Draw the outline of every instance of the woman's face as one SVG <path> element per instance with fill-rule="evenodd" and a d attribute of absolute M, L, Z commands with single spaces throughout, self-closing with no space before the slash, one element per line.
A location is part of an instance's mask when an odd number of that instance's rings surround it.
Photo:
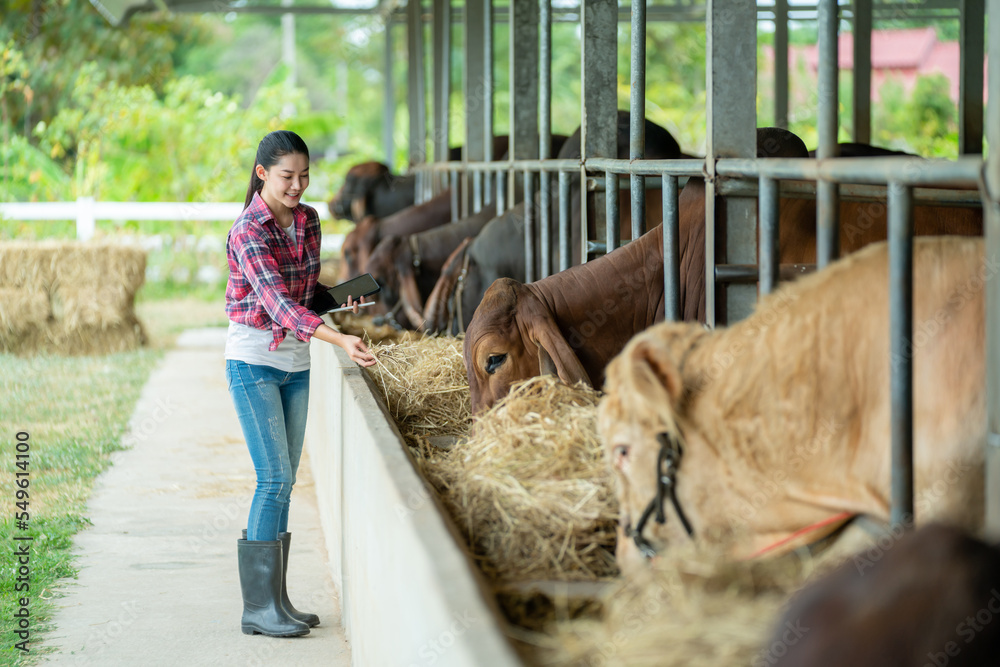
<path fill-rule="evenodd" d="M 291 153 L 281 157 L 276 164 L 266 170 L 261 165 L 257 165 L 257 174 L 264 182 L 261 192 L 261 197 L 269 204 L 281 204 L 289 208 L 297 206 L 302 195 L 309 183 L 309 162 L 308 157 L 300 153 Z"/>

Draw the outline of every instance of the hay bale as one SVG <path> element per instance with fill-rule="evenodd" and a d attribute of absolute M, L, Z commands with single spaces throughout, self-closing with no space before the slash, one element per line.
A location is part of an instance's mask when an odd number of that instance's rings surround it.
<path fill-rule="evenodd" d="M 538 663 L 545 665 L 574 665 L 712 667 L 720 665 L 751 665 L 760 657 L 787 600 L 817 571 L 813 562 L 794 555 L 775 561 L 727 562 L 716 554 L 689 545 L 659 557 L 653 567 L 621 581 L 606 597 L 603 618 L 559 623 L 554 636 L 537 635 L 531 640 L 539 648 Z"/>
<path fill-rule="evenodd" d="M 135 349 L 145 342 L 146 337 L 134 311 L 135 296 L 145 277 L 146 252 L 138 248 L 103 242 L 82 243 L 57 241 L 0 243 L 0 289 L 4 290 L 2 308 L 31 325 L 26 331 L 16 332 L 6 327 L 0 335 L 0 350 L 22 354 L 28 354 L 46 351 L 62 354 L 102 354 Z M 38 294 L 45 294 L 44 318 L 40 314 L 44 308 L 38 303 Z M 30 311 L 23 310 L 29 302 L 33 304 Z"/>

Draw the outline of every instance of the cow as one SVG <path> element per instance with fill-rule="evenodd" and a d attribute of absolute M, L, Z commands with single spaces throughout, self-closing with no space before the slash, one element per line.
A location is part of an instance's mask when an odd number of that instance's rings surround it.
<path fill-rule="evenodd" d="M 496 217 L 496 205 L 490 204 L 472 216 L 416 234 L 387 236 L 380 241 L 364 266 L 362 272 L 370 273 L 378 282 L 381 288 L 379 299 L 383 309 L 390 309 L 400 302 L 406 321 L 399 323 L 415 328 L 424 321 L 423 310 L 424 304 L 438 280 L 443 266 L 448 257 L 465 238 L 476 236 L 485 225 Z"/>
<path fill-rule="evenodd" d="M 779 667 L 902 667 L 925 665 L 933 667 L 977 667 L 997 664 L 1000 649 L 1000 550 L 948 525 L 932 524 L 914 531 L 884 538 L 875 546 L 858 554 L 793 597 L 770 642 L 761 650 L 761 662 Z"/>
<path fill-rule="evenodd" d="M 646 555 L 695 538 L 724 547 L 733 558 L 778 556 L 825 536 L 858 515 L 887 522 L 890 503 L 890 367 L 899 361 L 890 357 L 887 243 L 882 241 L 765 296 L 751 316 L 727 328 L 707 330 L 698 323 L 663 322 L 635 336 L 607 367 L 606 392 L 598 407 L 598 429 L 618 481 L 621 532 L 616 556 L 624 569 L 634 568 Z M 1000 258 L 985 257 L 982 238 L 923 237 L 913 240 L 914 336 L 904 354 L 913 359 L 913 430 L 915 523 L 940 520 L 975 529 L 982 523 L 983 461 L 986 436 L 984 284 L 1000 270 Z"/>
<path fill-rule="evenodd" d="M 907 152 L 856 142 L 843 142 L 838 144 L 837 154 L 835 157 L 841 158 L 852 157 L 874 157 L 901 156 L 916 157 L 915 155 Z M 809 151 L 808 156 L 813 158 L 817 157 L 818 148 Z"/>
<path fill-rule="evenodd" d="M 415 175 L 394 175 L 388 166 L 379 162 L 371 161 L 354 165 L 347 173 L 343 184 L 335 196 L 327 203 L 332 217 L 359 222 L 366 216 L 383 218 L 415 204 Z M 493 151 L 494 156 L 504 155 L 508 149 L 508 136 L 494 136 Z M 450 148 L 448 161 L 462 161 L 462 147 Z"/>
<path fill-rule="evenodd" d="M 351 230 L 345 235 L 341 249 L 340 276 L 341 282 L 362 274 L 361 267 L 365 266 L 371 254 L 382 238 L 388 235 L 399 235 L 415 233 L 436 227 L 449 221 L 451 216 L 451 190 L 447 189 L 440 194 L 421 204 L 409 207 L 381 220 L 371 216 L 365 217 Z"/>
<path fill-rule="evenodd" d="M 522 281 L 525 277 L 524 240 L 525 208 L 523 202 L 488 224 L 474 240 L 454 252 L 443 267 L 441 279 L 426 302 L 424 330 L 434 332 L 451 330 L 450 322 L 460 310 L 463 316 L 458 319 L 459 329 L 464 330 L 468 325 L 487 288 L 498 278 L 507 277 Z M 685 157 L 676 141 L 667 130 L 647 120 L 645 128 L 646 159 L 675 159 Z M 580 205 L 579 178 L 574 176 L 571 180 L 570 216 L 572 263 L 580 264 Z M 618 158 L 627 158 L 629 142 L 629 113 L 620 109 L 618 113 Z M 563 145 L 557 158 L 563 159 L 580 158 L 582 130 L 578 129 Z M 630 211 L 628 189 L 620 193 L 621 229 L 627 239 L 630 232 Z M 657 220 L 662 216 L 659 197 L 647 197 L 647 220 Z M 550 221 L 558 220 L 557 188 L 553 188 L 550 203 Z M 558 236 L 553 234 L 551 265 L 557 265 Z M 537 208 L 544 204 L 536 202 L 535 219 L 539 218 Z M 456 289 L 460 284 L 462 292 L 456 298 Z M 450 304 L 453 300 L 460 301 L 453 309 Z"/>

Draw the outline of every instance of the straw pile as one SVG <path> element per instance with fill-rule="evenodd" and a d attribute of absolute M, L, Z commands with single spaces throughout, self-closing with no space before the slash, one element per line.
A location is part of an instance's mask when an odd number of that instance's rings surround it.
<path fill-rule="evenodd" d="M 38 243 L 20 242 L 0 242 L 0 351 L 24 354 L 46 351 L 68 354 L 100 354 L 135 349 L 145 341 L 144 333 L 134 311 L 134 298 L 145 277 L 145 251 L 114 244 L 47 241 Z"/>
<path fill-rule="evenodd" d="M 617 513 L 612 480 L 596 432 L 597 393 L 586 387 L 568 387 L 550 377 L 536 378 L 515 386 L 507 397 L 471 425 L 467 377 L 459 339 L 428 337 L 410 342 L 372 347 L 378 363 L 369 369 L 423 474 L 439 493 L 487 575 L 500 581 L 547 580 L 590 580 L 616 574 L 613 551 Z"/>
<path fill-rule="evenodd" d="M 792 555 L 776 561 L 728 562 L 704 550 L 691 547 L 661 556 L 654 567 L 623 580 L 606 596 L 604 618 L 560 623 L 555 637 L 536 636 L 533 641 L 542 648 L 535 656 L 543 665 L 572 665 L 714 667 L 721 665 L 767 664 L 766 646 L 788 599 L 811 576 L 819 573 L 813 561 Z"/>
<path fill-rule="evenodd" d="M 360 337 L 368 344 L 377 343 L 401 343 L 405 341 L 417 340 L 420 336 L 417 332 L 395 328 L 376 316 L 366 315 L 363 308 L 358 315 L 345 311 L 330 315 L 338 330 L 344 333 Z"/>

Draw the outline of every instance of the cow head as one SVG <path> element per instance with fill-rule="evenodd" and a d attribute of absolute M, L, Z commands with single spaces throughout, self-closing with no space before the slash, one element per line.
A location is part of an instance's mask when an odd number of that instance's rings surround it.
<path fill-rule="evenodd" d="M 341 219 L 359 221 L 365 216 L 372 213 L 371 208 L 370 194 L 381 184 L 389 182 L 392 178 L 391 172 L 387 166 L 378 162 L 367 162 L 353 166 L 346 174 L 344 184 L 328 205 L 332 216 Z"/>
<path fill-rule="evenodd" d="M 342 260 L 340 268 L 342 281 L 362 275 L 362 269 L 366 264 L 378 240 L 378 220 L 372 216 L 366 216 L 356 224 L 355 228 L 351 230 L 346 234 L 341 247 Z"/>
<path fill-rule="evenodd" d="M 569 385 L 580 381 L 590 383 L 587 373 L 560 331 L 550 311 L 527 286 L 513 279 L 502 278 L 495 281 L 486 292 L 469 325 L 464 343 L 464 353 L 474 413 L 488 408 L 508 393 L 513 383 L 543 374 L 554 374 Z"/>
<path fill-rule="evenodd" d="M 419 289 L 416 284 L 412 264 L 413 260 L 408 238 L 391 235 L 380 240 L 362 268 L 361 273 L 370 273 L 380 285 L 381 291 L 379 295 L 380 305 L 375 306 L 372 314 L 385 314 L 395 306 L 402 299 L 404 311 L 410 323 L 419 324 L 423 318 L 422 313 L 423 305 L 420 301 Z"/>
<path fill-rule="evenodd" d="M 607 458 L 615 471 L 620 512 L 620 527 L 617 556 L 622 569 L 634 567 L 644 560 L 635 541 L 628 535 L 658 492 L 658 457 L 661 445 L 658 436 L 665 432 L 684 446 L 684 434 L 682 430 L 683 410 L 690 391 L 676 363 L 700 336 L 711 335 L 697 324 L 663 323 L 635 336 L 620 354 L 611 361 L 606 370 L 605 395 L 598 406 L 598 429 L 605 447 Z M 658 550 L 670 543 L 690 539 L 682 524 L 667 502 L 665 524 L 651 519 L 646 522 L 641 536 Z M 690 472 L 681 462 L 679 484 L 690 482 Z M 696 524 L 695 507 L 684 506 L 685 513 Z"/>

